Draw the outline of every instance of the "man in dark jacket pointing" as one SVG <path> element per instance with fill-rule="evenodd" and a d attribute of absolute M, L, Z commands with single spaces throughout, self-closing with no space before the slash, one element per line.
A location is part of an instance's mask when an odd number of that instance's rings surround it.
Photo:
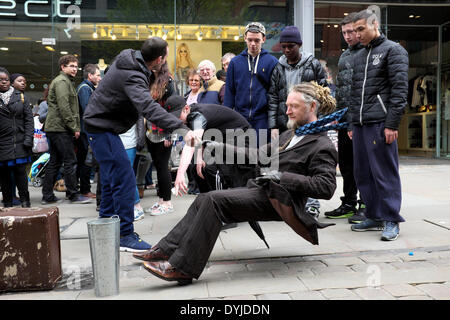
<path fill-rule="evenodd" d="M 189 129 L 179 119 L 168 113 L 156 102 L 152 98 L 150 92 L 150 77 L 153 71 L 159 70 L 166 60 L 168 53 L 168 43 L 160 38 L 154 37 L 145 41 L 140 51 L 129 49 L 123 50 L 115 59 L 108 72 L 92 95 L 84 114 L 85 127 L 95 158 L 99 162 L 102 187 L 102 199 L 99 213 L 101 217 L 110 217 L 117 214 L 120 218 L 120 251 L 137 252 L 148 250 L 151 246 L 140 238 L 134 231 L 133 223 L 134 219 L 134 192 L 136 184 L 135 177 L 123 145 L 118 135 L 127 131 L 137 122 L 139 115 L 142 115 L 157 126 L 171 132 L 179 128 Z M 190 131 L 185 137 L 189 140 L 192 134 Z"/>
<path fill-rule="evenodd" d="M 398 167 L 398 150 L 397 141 L 399 124 L 407 102 L 408 88 L 408 54 L 404 48 L 398 44 L 387 39 L 379 30 L 379 23 L 376 14 L 369 10 L 363 10 L 357 14 L 353 20 L 353 27 L 361 44 L 366 46 L 354 56 L 354 62 L 352 85 L 352 95 L 348 119 L 351 124 L 349 135 L 353 139 L 354 161 L 354 175 L 357 186 L 360 191 L 362 199 L 366 204 L 366 220 L 351 227 L 353 231 L 383 230 L 381 240 L 396 240 L 399 234 L 399 222 L 405 221 L 399 214 L 401 203 L 401 185 Z"/>

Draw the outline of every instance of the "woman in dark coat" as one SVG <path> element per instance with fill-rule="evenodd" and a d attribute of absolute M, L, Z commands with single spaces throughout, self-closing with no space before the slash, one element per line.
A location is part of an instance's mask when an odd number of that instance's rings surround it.
<path fill-rule="evenodd" d="M 172 142 L 170 136 L 162 129 L 157 127 L 148 121 L 147 125 L 147 145 L 153 161 L 153 166 L 155 167 L 157 175 L 157 195 L 159 200 L 150 207 L 144 209 L 144 212 L 155 216 L 173 212 L 173 207 L 171 200 L 172 177 L 169 168 L 169 161 L 172 149 Z M 175 93 L 175 88 L 173 80 L 170 74 L 166 62 L 159 71 L 152 71 L 155 77 L 151 83 L 153 83 L 150 89 L 153 99 L 159 103 L 163 107 L 165 107 L 165 103 L 168 98 Z"/>
<path fill-rule="evenodd" d="M 25 167 L 27 163 L 31 162 L 31 150 L 33 143 L 34 125 L 32 111 L 29 107 L 29 102 L 26 98 L 23 93 L 11 86 L 9 72 L 5 69 L 0 67 L 0 179 L 4 205 L 6 207 L 12 207 L 13 200 L 11 174 L 13 172 L 17 186 L 22 207 L 30 207 L 30 199 L 28 189 L 28 184 L 27 175 Z"/>

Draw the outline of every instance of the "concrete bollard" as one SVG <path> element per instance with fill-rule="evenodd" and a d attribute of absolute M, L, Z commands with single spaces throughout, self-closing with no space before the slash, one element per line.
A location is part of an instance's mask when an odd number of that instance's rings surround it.
<path fill-rule="evenodd" d="M 95 288 L 95 293 L 97 297 L 102 297 L 115 295 L 119 295 L 119 277 L 120 259 L 119 255 L 120 231 L 120 220 L 118 216 L 114 216 L 110 218 L 100 218 L 87 222 L 91 257 Z"/>

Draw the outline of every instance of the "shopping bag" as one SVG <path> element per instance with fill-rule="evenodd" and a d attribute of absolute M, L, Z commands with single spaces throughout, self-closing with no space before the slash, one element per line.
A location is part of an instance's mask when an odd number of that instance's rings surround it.
<path fill-rule="evenodd" d="M 34 125 L 35 129 L 34 130 L 34 134 L 32 152 L 35 153 L 43 153 L 48 151 L 49 149 L 47 138 L 45 132 L 42 131 L 42 125 L 40 122 L 38 116 L 34 117 Z"/>

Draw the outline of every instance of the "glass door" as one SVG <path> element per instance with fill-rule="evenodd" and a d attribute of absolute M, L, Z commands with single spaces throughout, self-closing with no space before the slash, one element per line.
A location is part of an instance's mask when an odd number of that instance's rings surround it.
<path fill-rule="evenodd" d="M 441 71 L 440 84 L 440 95 L 439 93 L 441 110 L 440 115 L 440 140 L 441 144 L 437 156 L 450 159 L 450 22 L 448 22 L 440 27 L 441 38 L 440 67 Z"/>

